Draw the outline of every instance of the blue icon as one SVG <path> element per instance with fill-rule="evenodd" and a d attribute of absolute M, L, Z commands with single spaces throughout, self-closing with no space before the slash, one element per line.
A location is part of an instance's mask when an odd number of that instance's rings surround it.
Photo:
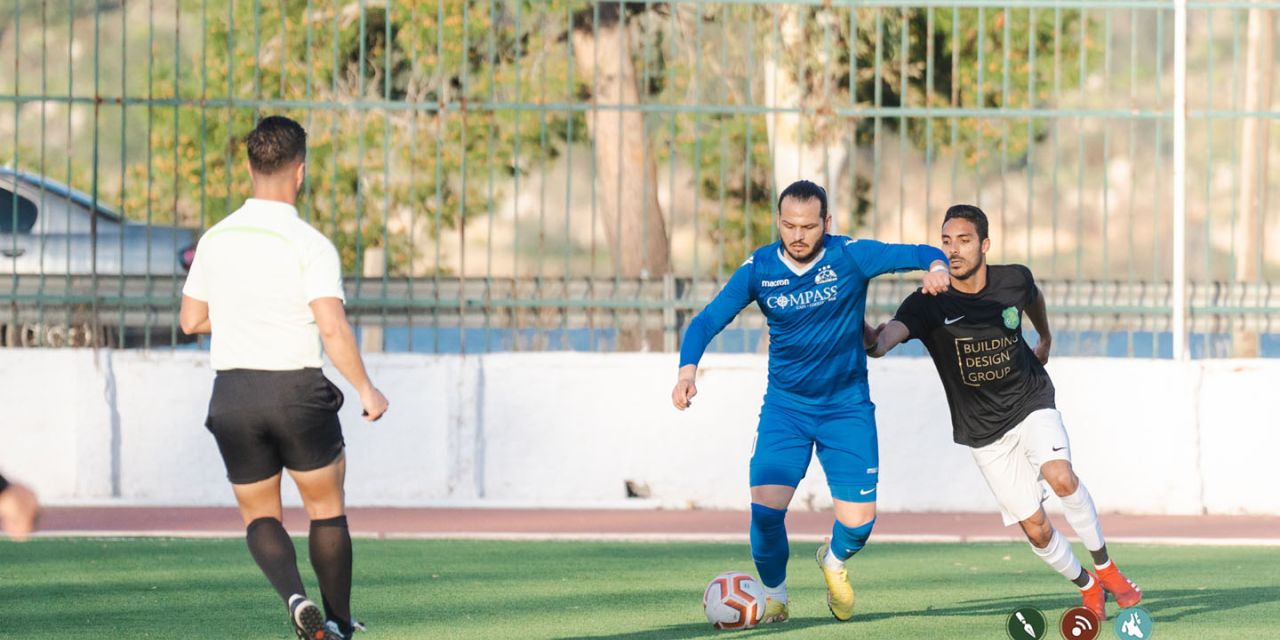
<path fill-rule="evenodd" d="M 1149 613 L 1140 607 L 1134 607 L 1121 610 L 1115 617 L 1113 628 L 1116 636 L 1122 640 L 1148 640 L 1152 638 L 1153 622 Z"/>

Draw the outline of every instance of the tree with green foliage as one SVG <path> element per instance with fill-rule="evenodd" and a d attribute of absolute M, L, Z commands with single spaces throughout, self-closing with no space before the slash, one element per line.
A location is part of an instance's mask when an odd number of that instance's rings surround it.
<path fill-rule="evenodd" d="M 402 0 L 374 4 L 343 0 L 286 0 L 277 3 L 213 0 L 201 5 L 208 27 L 202 42 L 179 67 L 161 68 L 159 75 L 178 78 L 178 96 L 198 105 L 156 110 L 151 147 L 157 151 L 149 170 L 180 180 L 155 180 L 150 196 L 158 203 L 174 203 L 182 220 L 212 224 L 238 206 L 248 180 L 240 139 L 264 113 L 284 113 L 304 124 L 309 133 L 308 182 L 303 210 L 336 240 L 346 269 L 359 271 L 365 248 L 385 247 L 391 274 L 429 273 L 431 265 L 415 254 L 415 244 L 492 207 L 488 191 L 490 170 L 503 179 L 523 175 L 583 136 L 585 127 L 570 124 L 581 116 L 549 111 L 543 120 L 522 110 L 494 106 L 519 103 L 540 104 L 570 101 L 574 93 L 564 59 L 548 52 L 562 46 L 563 28 L 551 18 L 566 12 L 560 1 L 508 3 Z M 172 97 L 172 84 L 165 76 L 157 80 L 158 98 Z M 149 169 L 141 162 L 130 172 L 136 184 Z M 133 210 L 146 195 L 134 192 L 127 202 Z M 557 132 L 544 144 L 545 131 Z"/>
<path fill-rule="evenodd" d="M 1052 105 L 1055 86 L 1064 92 L 1079 88 L 1080 57 L 1091 52 L 1089 25 L 1080 11 L 1043 9 L 883 8 L 782 5 L 688 7 L 673 5 L 674 18 L 663 23 L 664 38 L 675 43 L 663 62 L 681 67 L 653 99 L 690 96 L 731 107 L 766 107 L 767 113 L 676 114 L 670 155 L 693 159 L 702 196 L 721 204 L 715 231 L 721 244 L 720 269 L 732 268 L 749 249 L 769 240 L 773 231 L 773 196 L 795 175 L 794 156 L 805 157 L 804 172 L 826 180 L 830 196 L 855 225 L 861 225 L 871 205 L 870 180 L 849 167 L 848 150 L 873 146 L 878 131 L 905 135 L 915 149 L 955 155 L 971 173 L 986 174 L 999 166 L 1001 145 L 1009 165 L 1019 166 L 1048 130 L 1043 120 L 1002 130 L 1003 118 L 935 118 L 861 117 L 840 112 L 875 107 L 1041 108 Z M 694 49 L 682 61 L 681 48 Z M 783 113 L 799 107 L 799 114 Z"/>
<path fill-rule="evenodd" d="M 659 250 L 643 259 L 614 256 L 618 275 L 657 277 L 669 269 L 665 252 L 672 220 L 657 208 L 657 176 L 674 162 L 693 169 L 699 200 L 698 222 L 718 249 L 700 268 L 724 271 L 771 237 L 780 158 L 806 154 L 828 164 L 827 183 L 843 213 L 858 225 L 870 205 L 869 180 L 849 168 L 848 150 L 870 146 L 878 130 L 904 134 L 914 147 L 957 156 L 973 173 L 991 170 L 1005 135 L 1004 158 L 1017 166 L 1046 129 L 1039 123 L 1002 130 L 1000 119 L 860 117 L 846 111 L 874 106 L 1032 108 L 1050 105 L 1053 88 L 1076 89 L 1078 73 L 1053 77 L 1048 68 L 1075 69 L 1089 50 L 1087 25 L 1078 10 L 901 8 L 505 0 L 396 0 L 362 3 L 351 0 L 286 0 L 276 3 L 210 0 L 198 6 L 209 28 L 179 67 L 160 70 L 177 77 L 178 96 L 195 104 L 155 111 L 152 170 L 179 180 L 154 180 L 154 203 L 174 203 L 182 219 L 211 223 L 237 206 L 247 178 L 238 139 L 263 111 L 282 111 L 302 121 L 312 135 L 306 211 L 339 243 L 347 269 L 360 270 L 364 248 L 384 247 L 392 274 L 429 273 L 432 265 L 415 247 L 497 205 L 490 178 L 520 180 L 575 145 L 595 142 L 594 196 L 610 249 Z M 601 86 L 600 80 L 629 67 L 635 93 Z M 622 117 L 624 137 L 599 137 L 605 117 Z M 614 106 L 632 101 L 658 107 L 643 114 Z M 612 171 L 600 160 L 619 155 L 628 162 Z M 159 79 L 159 98 L 172 97 L 172 83 Z M 612 202 L 611 185 L 632 194 Z M 148 167 L 133 167 L 134 184 Z"/>

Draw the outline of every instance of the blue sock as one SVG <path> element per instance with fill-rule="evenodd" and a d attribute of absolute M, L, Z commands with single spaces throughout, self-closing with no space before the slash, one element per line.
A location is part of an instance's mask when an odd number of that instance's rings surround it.
<path fill-rule="evenodd" d="M 844 525 L 837 520 L 833 526 L 830 548 L 833 556 L 842 561 L 847 560 L 863 548 L 869 538 L 875 522 L 874 518 L 870 521 L 857 527 L 849 527 Z"/>
<path fill-rule="evenodd" d="M 751 511 L 750 541 L 753 559 L 762 584 L 767 587 L 777 587 L 786 579 L 786 566 L 790 551 L 785 526 L 786 510 L 774 509 L 752 502 Z"/>

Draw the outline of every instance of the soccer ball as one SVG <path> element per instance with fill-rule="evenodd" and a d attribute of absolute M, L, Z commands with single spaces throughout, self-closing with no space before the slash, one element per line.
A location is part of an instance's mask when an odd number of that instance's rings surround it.
<path fill-rule="evenodd" d="M 756 579 L 751 576 L 740 572 L 730 571 L 721 574 L 711 580 L 704 592 L 703 601 L 704 612 L 709 622 L 718 629 L 749 629 L 758 624 L 763 617 L 766 598 L 763 587 Z"/>

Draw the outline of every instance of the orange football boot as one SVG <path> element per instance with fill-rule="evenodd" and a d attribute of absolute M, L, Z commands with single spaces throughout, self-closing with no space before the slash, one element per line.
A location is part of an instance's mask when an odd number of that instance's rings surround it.
<path fill-rule="evenodd" d="M 1103 569 L 1096 569 L 1097 577 L 1106 591 L 1111 593 L 1121 608 L 1128 608 L 1140 604 L 1142 597 L 1142 593 L 1140 589 L 1120 572 L 1113 560 L 1110 565 Z"/>
<path fill-rule="evenodd" d="M 1082 605 L 1097 615 L 1099 621 L 1105 620 L 1106 616 L 1105 607 L 1106 593 L 1100 580 L 1095 578 L 1091 586 L 1085 589 L 1081 589 L 1082 597 Z"/>

